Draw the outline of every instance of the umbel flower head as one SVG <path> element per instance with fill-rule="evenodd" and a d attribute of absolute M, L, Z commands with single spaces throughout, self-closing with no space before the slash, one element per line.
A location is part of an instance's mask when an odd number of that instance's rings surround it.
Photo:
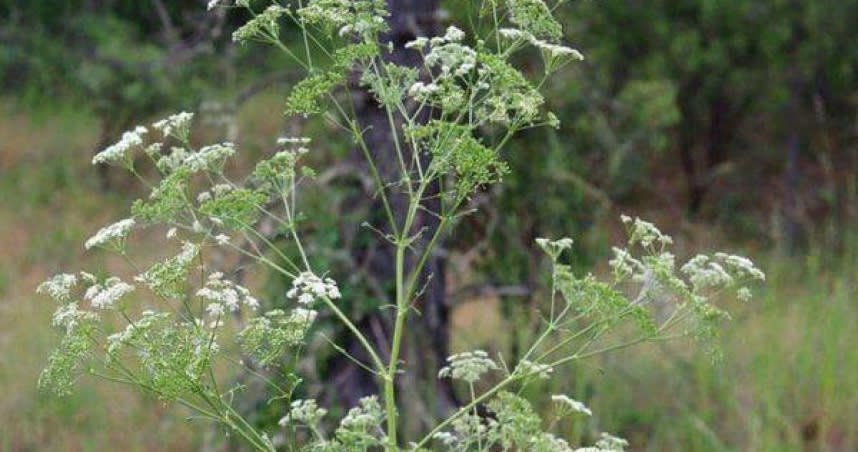
<path fill-rule="evenodd" d="M 196 295 L 210 302 L 206 307 L 206 311 L 214 320 L 213 326 L 217 326 L 220 319 L 225 313 L 236 312 L 242 304 L 253 310 L 257 309 L 259 305 L 258 300 L 250 294 L 249 290 L 244 287 L 223 278 L 223 273 L 219 272 L 215 272 L 208 276 L 205 286 L 197 291 Z"/>
<path fill-rule="evenodd" d="M 184 112 L 180 112 L 180 113 L 172 115 L 167 118 L 158 121 L 152 124 L 152 127 L 161 132 L 165 138 L 171 136 L 178 138 L 180 140 L 185 141 L 188 136 L 191 122 L 194 116 L 194 113 Z"/>
<path fill-rule="evenodd" d="M 561 415 L 569 413 L 580 413 L 588 416 L 592 416 L 592 411 L 583 403 L 562 394 L 558 395 L 551 395 L 551 400 L 554 402 L 558 409 L 558 414 Z"/>
<path fill-rule="evenodd" d="M 85 293 L 84 299 L 90 302 L 93 308 L 100 309 L 107 309 L 112 308 L 117 301 L 129 293 L 136 289 L 133 285 L 123 282 L 117 277 L 110 277 L 102 283 L 96 283 L 90 286 Z"/>
<path fill-rule="evenodd" d="M 43 282 L 35 289 L 38 294 L 47 295 L 59 303 L 63 303 L 71 301 L 71 291 L 78 282 L 77 276 L 73 274 L 57 274 Z"/>
<path fill-rule="evenodd" d="M 85 248 L 90 249 L 94 247 L 113 247 L 119 250 L 124 248 L 124 241 L 137 222 L 132 218 L 127 218 L 102 228 L 85 242 Z"/>
<path fill-rule="evenodd" d="M 138 126 L 133 130 L 124 133 L 119 142 L 115 143 L 94 156 L 92 162 L 94 164 L 127 164 L 130 157 L 129 153 L 139 148 L 143 145 L 143 136 L 148 133 L 148 129 L 142 126 Z"/>
<path fill-rule="evenodd" d="M 310 272 L 303 272 L 294 279 L 292 288 L 286 294 L 287 298 L 296 299 L 300 304 L 309 305 L 321 297 L 326 297 L 331 300 L 340 298 L 341 294 L 335 281 L 330 278 L 322 278 Z"/>
<path fill-rule="evenodd" d="M 479 380 L 484 373 L 498 368 L 495 362 L 489 358 L 487 353 L 481 350 L 477 350 L 472 352 L 465 352 L 452 355 L 447 358 L 448 365 L 441 369 L 438 374 L 439 378 L 443 378 L 447 377 L 473 383 Z"/>
<path fill-rule="evenodd" d="M 291 422 L 300 422 L 311 426 L 317 424 L 321 419 L 327 413 L 326 409 L 318 407 L 316 401 L 312 399 L 306 400 L 296 400 L 291 403 L 290 407 L 290 411 L 288 415 L 281 418 L 278 424 L 284 426 Z"/>

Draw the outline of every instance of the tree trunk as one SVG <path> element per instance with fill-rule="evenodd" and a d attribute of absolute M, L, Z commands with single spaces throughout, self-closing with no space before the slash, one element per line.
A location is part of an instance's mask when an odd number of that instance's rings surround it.
<path fill-rule="evenodd" d="M 456 402 L 449 382 L 437 380 L 437 371 L 448 355 L 448 308 L 445 302 L 444 261 L 434 255 L 427 262 L 423 271 L 423 290 L 418 300 L 419 314 L 411 316 L 405 345 L 402 356 L 404 374 L 399 386 L 401 419 L 408 422 L 406 431 L 422 428 L 427 423 L 455 407 Z M 403 45 L 419 36 L 434 36 L 437 31 L 437 18 L 438 0 L 388 0 L 390 31 L 380 39 L 393 44 L 393 51 L 382 55 L 385 60 L 401 65 L 416 66 L 420 63 L 418 52 L 405 49 Z M 393 182 L 401 178 L 388 116 L 367 91 L 356 94 L 358 123 L 365 130 L 364 139 L 378 167 L 382 181 Z M 373 377 L 344 357 L 339 357 L 333 365 L 339 401 L 347 406 L 355 405 L 360 397 L 379 392 Z M 369 271 L 375 280 L 382 282 L 388 289 L 395 278 L 393 248 L 386 241 L 368 248 L 352 250 L 354 261 Z M 375 311 L 359 321 L 359 326 L 382 351 L 389 347 L 392 321 L 389 315 L 393 310 L 381 312 Z M 415 220 L 413 231 L 423 229 L 423 242 L 418 242 L 416 248 L 424 247 L 439 225 L 437 217 L 421 211 Z M 391 191 L 389 195 L 393 214 L 400 223 L 405 215 L 408 199 Z M 428 188 L 424 205 L 430 211 L 439 211 L 438 186 Z M 437 381 L 434 400 L 422 400 L 418 383 L 428 381 Z M 348 340 L 346 349 L 359 357 L 364 356 L 354 338 Z M 365 158 L 357 149 L 352 157 L 355 162 L 362 162 Z M 382 212 L 381 202 L 374 202 L 370 212 Z M 379 214 L 375 226 L 385 221 Z M 414 152 L 406 147 L 403 152 Z M 428 113 L 422 120 L 430 119 Z"/>

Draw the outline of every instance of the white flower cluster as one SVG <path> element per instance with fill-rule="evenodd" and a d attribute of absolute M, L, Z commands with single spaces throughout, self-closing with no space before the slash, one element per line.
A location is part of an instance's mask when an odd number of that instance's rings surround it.
<path fill-rule="evenodd" d="M 94 247 L 100 247 L 113 246 L 117 249 L 121 249 L 130 231 L 132 230 L 136 223 L 133 218 L 127 218 L 102 228 L 85 242 L 85 248 L 90 249 Z"/>
<path fill-rule="evenodd" d="M 359 405 L 350 409 L 347 414 L 341 421 L 340 428 L 361 431 L 365 431 L 368 429 L 378 427 L 384 416 L 384 414 L 378 401 L 378 397 L 374 395 L 364 397 L 359 400 Z"/>
<path fill-rule="evenodd" d="M 110 277 L 102 283 L 95 283 L 87 289 L 84 295 L 84 299 L 90 302 L 93 308 L 100 309 L 110 309 L 120 299 L 127 294 L 135 290 L 134 286 L 121 281 L 118 277 Z"/>
<path fill-rule="evenodd" d="M 53 326 L 63 328 L 69 333 L 73 331 L 81 322 L 98 320 L 98 315 L 93 312 L 80 310 L 78 306 L 78 302 L 72 302 L 59 307 L 54 313 L 52 317 L 52 322 Z"/>
<path fill-rule="evenodd" d="M 552 395 L 551 400 L 557 404 L 561 412 L 566 413 L 581 413 L 592 417 L 592 411 L 583 403 L 562 394 L 560 395 Z"/>
<path fill-rule="evenodd" d="M 444 36 L 431 38 L 428 42 L 431 49 L 424 59 L 426 65 L 432 67 L 436 66 L 440 68 L 442 77 L 457 76 L 465 76 L 476 67 L 477 57 L 476 51 L 470 47 L 459 42 L 464 39 L 465 35 L 463 31 L 454 26 L 449 26 Z M 420 48 L 421 38 L 418 39 L 406 45 L 411 47 Z"/>
<path fill-rule="evenodd" d="M 710 256 L 704 255 L 697 255 L 682 266 L 681 270 L 688 276 L 693 286 L 699 289 L 727 285 L 733 283 L 733 278 L 724 268 L 720 263 L 711 260 Z"/>
<path fill-rule="evenodd" d="M 298 302 L 305 305 L 311 304 L 319 298 L 326 297 L 332 300 L 341 298 L 341 294 L 335 281 L 330 278 L 321 278 L 310 272 L 303 272 L 296 277 L 293 281 L 292 287 L 286 294 L 287 298 L 293 299 L 297 298 Z"/>
<path fill-rule="evenodd" d="M 621 215 L 621 220 L 629 229 L 629 244 L 633 244 L 638 243 L 646 249 L 658 242 L 662 247 L 674 243 L 671 237 L 661 232 L 653 223 L 642 220 L 636 216 L 634 219 L 626 215 Z"/>
<path fill-rule="evenodd" d="M 744 257 L 722 253 L 717 253 L 712 257 L 705 255 L 698 255 L 688 261 L 681 269 L 688 277 L 694 287 L 699 290 L 710 287 L 727 286 L 747 280 L 765 280 L 765 274 L 754 265 L 752 261 Z M 750 291 L 746 288 L 742 288 L 738 293 L 739 298 L 746 300 L 750 298 Z"/>
<path fill-rule="evenodd" d="M 160 157 L 156 164 L 159 169 L 165 172 L 171 172 L 175 171 L 181 167 L 186 167 L 192 172 L 196 172 L 209 169 L 215 164 L 221 162 L 225 159 L 234 155 L 236 151 L 233 143 L 229 142 L 206 146 L 195 152 L 190 152 L 186 149 L 182 147 L 171 147 L 171 153 Z"/>
<path fill-rule="evenodd" d="M 293 309 L 287 321 L 288 324 L 296 325 L 299 329 L 304 330 L 308 329 L 310 325 L 314 322 L 318 315 L 318 311 L 298 307 L 298 308 Z"/>
<path fill-rule="evenodd" d="M 93 164 L 127 163 L 128 153 L 143 145 L 143 137 L 148 131 L 144 126 L 138 126 L 133 130 L 124 133 L 119 142 L 112 145 L 95 155 L 92 160 Z"/>
<path fill-rule="evenodd" d="M 194 113 L 185 112 L 181 112 L 158 121 L 152 124 L 152 127 L 161 132 L 165 138 L 171 136 L 171 135 L 181 140 L 186 140 L 190 129 L 190 124 L 194 116 Z"/>
<path fill-rule="evenodd" d="M 532 377 L 534 376 L 541 379 L 548 379 L 553 371 L 553 368 L 547 364 L 540 364 L 527 360 L 521 360 L 516 367 L 514 374 L 520 375 L 524 377 Z"/>
<path fill-rule="evenodd" d="M 765 276 L 764 272 L 757 268 L 751 260 L 745 257 L 718 252 L 713 256 L 723 262 L 725 266 L 740 277 L 763 281 L 765 280 Z"/>
<path fill-rule="evenodd" d="M 312 399 L 305 400 L 296 400 L 291 403 L 290 413 L 279 420 L 278 425 L 285 426 L 291 422 L 301 422 L 310 425 L 315 425 L 323 417 L 327 414 L 327 410 L 318 406 L 316 401 Z"/>
<path fill-rule="evenodd" d="M 351 24 L 347 24 L 341 27 L 338 33 L 341 37 L 352 35 L 365 36 L 383 28 L 385 24 L 384 18 L 379 16 L 373 16 L 364 19 L 358 20 Z"/>
<path fill-rule="evenodd" d="M 299 152 L 303 154 L 307 152 L 305 146 L 312 142 L 311 138 L 305 137 L 281 137 L 277 139 L 276 143 L 281 146 L 287 146 L 291 147 L 298 146 Z M 306 150 L 302 152 L 301 150 Z"/>
<path fill-rule="evenodd" d="M 207 6 L 207 10 L 210 11 L 219 6 L 229 6 L 229 0 L 209 0 Z M 249 7 L 250 0 L 234 0 L 234 6 L 237 7 L 245 7 L 245 8 Z"/>
<path fill-rule="evenodd" d="M 459 441 L 459 438 L 451 432 L 442 431 L 434 434 L 432 437 L 436 440 L 440 442 L 449 448 L 453 448 Z"/>
<path fill-rule="evenodd" d="M 552 240 L 545 238 L 538 238 L 535 240 L 539 247 L 554 260 L 558 258 L 562 252 L 571 248 L 574 242 L 573 239 L 567 237 L 556 240 Z"/>
<path fill-rule="evenodd" d="M 421 81 L 417 81 L 409 87 L 408 94 L 412 97 L 419 99 L 427 98 L 438 92 L 440 88 L 437 84 L 433 83 L 427 84 Z"/>
<path fill-rule="evenodd" d="M 613 269 L 614 274 L 617 279 L 622 279 L 631 275 L 634 279 L 638 279 L 638 276 L 646 274 L 646 269 L 642 262 L 631 255 L 628 250 L 616 247 L 612 247 L 614 257 L 608 261 L 609 266 Z"/>
<path fill-rule="evenodd" d="M 168 173 L 173 172 L 182 166 L 182 165 L 189 154 L 188 150 L 182 147 L 173 146 L 175 147 L 171 147 L 170 153 L 161 156 L 159 149 L 158 154 L 151 154 L 153 158 L 157 155 L 160 155 L 157 161 L 156 164 L 157 168 L 162 171 Z"/>
<path fill-rule="evenodd" d="M 465 352 L 452 355 L 447 358 L 448 365 L 440 370 L 438 376 L 440 378 L 449 378 L 462 380 L 471 383 L 478 381 L 482 375 L 491 370 L 499 369 L 494 361 L 490 359 L 485 351 L 479 350 L 471 352 Z"/>
<path fill-rule="evenodd" d="M 250 20 L 242 26 L 234 31 L 232 36 L 233 42 L 245 42 L 257 39 L 267 40 L 277 36 L 279 33 L 279 26 L 278 22 L 281 16 L 287 13 L 287 9 L 279 5 L 270 5 L 262 12 L 256 15 Z"/>
<path fill-rule="evenodd" d="M 197 203 L 202 204 L 211 200 L 215 197 L 219 197 L 234 190 L 235 188 L 228 184 L 216 184 L 209 190 L 204 191 L 200 192 L 197 196 Z"/>
<path fill-rule="evenodd" d="M 387 29 L 385 18 L 388 16 L 385 0 L 310 0 L 305 7 L 298 10 L 298 15 L 308 22 L 338 29 L 338 34 L 343 37 L 355 35 L 369 39 L 374 35 Z"/>
<path fill-rule="evenodd" d="M 235 151 L 234 143 L 229 142 L 206 146 L 200 149 L 198 152 L 190 153 L 184 158 L 183 165 L 189 168 L 192 172 L 196 172 L 210 168 L 214 164 L 234 155 Z"/>
<path fill-rule="evenodd" d="M 624 451 L 629 444 L 627 440 L 612 435 L 605 432 L 602 432 L 599 440 L 595 444 L 596 447 L 603 451 Z"/>
<path fill-rule="evenodd" d="M 217 321 L 227 312 L 236 312 L 242 304 L 255 311 L 259 305 L 258 300 L 250 294 L 249 290 L 228 280 L 225 280 L 222 272 L 215 272 L 208 276 L 205 286 L 197 291 L 196 295 L 210 302 L 206 307 L 206 312 Z"/>
<path fill-rule="evenodd" d="M 72 274 L 57 274 L 43 282 L 35 289 L 38 294 L 47 295 L 59 303 L 64 303 L 71 300 L 71 290 L 77 283 L 78 279 L 76 275 Z"/>
<path fill-rule="evenodd" d="M 543 52 L 550 59 L 566 57 L 579 61 L 584 60 L 583 54 L 579 51 L 570 47 L 558 44 L 554 44 L 545 40 L 539 39 L 530 33 L 516 28 L 501 28 L 498 33 L 504 38 L 515 41 L 521 40 L 528 42 Z"/>

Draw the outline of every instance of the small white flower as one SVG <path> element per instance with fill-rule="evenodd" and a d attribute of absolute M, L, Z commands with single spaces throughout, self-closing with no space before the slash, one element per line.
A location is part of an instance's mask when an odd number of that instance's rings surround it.
<path fill-rule="evenodd" d="M 545 238 L 538 238 L 534 241 L 553 259 L 556 260 L 562 252 L 571 248 L 574 242 L 571 238 L 566 237 L 556 240 L 552 240 Z"/>
<path fill-rule="evenodd" d="M 224 234 L 220 234 L 214 237 L 214 238 L 216 242 L 220 245 L 226 245 L 230 243 L 230 237 Z"/>
<path fill-rule="evenodd" d="M 528 360 L 521 360 L 514 371 L 514 373 L 525 377 L 536 377 L 542 379 L 548 379 L 553 371 L 553 368 L 547 364 L 540 364 L 532 362 Z"/>
<path fill-rule="evenodd" d="M 462 380 L 471 383 L 478 381 L 483 374 L 487 372 L 498 368 L 494 361 L 489 358 L 487 353 L 481 350 L 477 350 L 472 352 L 465 352 L 452 355 L 447 358 L 448 366 L 446 366 L 439 371 L 438 377 L 443 378 L 447 377 Z"/>
<path fill-rule="evenodd" d="M 97 282 L 97 278 L 92 274 L 87 272 L 81 271 L 80 274 L 81 279 L 86 282 L 90 284 L 96 284 Z"/>
<path fill-rule="evenodd" d="M 571 398 L 565 395 L 552 395 L 551 398 L 552 401 L 559 405 L 562 410 L 570 410 L 570 412 L 580 413 L 584 414 L 588 416 L 592 416 L 592 412 L 586 405 L 581 402 Z"/>
<path fill-rule="evenodd" d="M 607 451 L 613 451 L 620 452 L 624 451 L 629 444 L 625 439 L 614 436 L 604 432 L 600 434 L 600 438 L 595 444 L 596 447 L 602 450 Z"/>
<path fill-rule="evenodd" d="M 310 425 L 314 425 L 328 412 L 323 408 L 318 407 L 316 401 L 312 399 L 306 400 L 296 400 L 291 403 L 291 409 L 289 414 L 281 419 L 278 423 L 279 425 L 284 426 L 291 422 L 301 422 Z"/>
<path fill-rule="evenodd" d="M 551 43 L 541 40 L 533 39 L 531 42 L 539 49 L 547 53 L 550 58 L 557 58 L 567 56 L 580 61 L 584 60 L 583 54 L 578 50 L 565 46 Z"/>
<path fill-rule="evenodd" d="M 423 82 L 418 81 L 411 85 L 408 91 L 409 95 L 413 97 L 422 99 L 430 96 L 435 93 L 439 91 L 440 87 L 434 83 L 426 84 Z"/>
<path fill-rule="evenodd" d="M 193 119 L 194 115 L 193 113 L 185 112 L 181 112 L 158 121 L 152 124 L 153 128 L 161 132 L 165 138 L 171 135 L 181 139 L 186 138 L 189 130 L 191 120 Z M 209 9 L 213 8 L 217 3 L 217 0 L 209 3 Z"/>
<path fill-rule="evenodd" d="M 291 145 L 306 145 L 311 142 L 311 138 L 303 137 L 281 137 L 277 139 L 277 144 L 282 146 Z"/>
<path fill-rule="evenodd" d="M 310 304 L 315 300 L 315 298 L 312 294 L 308 293 L 302 293 L 298 298 L 298 303 L 303 304 L 305 305 Z"/>
<path fill-rule="evenodd" d="M 100 309 L 107 309 L 112 308 L 117 301 L 129 293 L 135 290 L 134 286 L 121 281 L 117 278 L 113 277 L 108 279 L 102 284 L 95 284 L 89 287 L 84 295 L 84 299 L 90 302 L 93 308 Z"/>
<path fill-rule="evenodd" d="M 629 228 L 629 243 L 632 244 L 638 243 L 645 248 L 647 248 L 658 242 L 662 246 L 670 245 L 674 242 L 671 237 L 661 232 L 653 223 L 642 220 L 636 216 L 634 219 L 622 214 L 621 219 Z"/>
<path fill-rule="evenodd" d="M 439 441 L 448 447 L 452 447 L 458 442 L 458 438 L 450 432 L 438 432 L 433 435 L 433 438 Z"/>
<path fill-rule="evenodd" d="M 78 280 L 76 275 L 72 274 L 58 274 L 53 276 L 39 285 L 36 290 L 37 293 L 50 296 L 52 298 L 56 301 L 62 303 L 69 301 L 72 288 L 76 285 Z"/>
<path fill-rule="evenodd" d="M 133 218 L 124 219 L 100 229 L 96 234 L 88 239 L 85 243 L 85 249 L 102 246 L 111 245 L 121 248 L 122 244 L 129 233 L 136 223 Z"/>
<path fill-rule="evenodd" d="M 54 313 L 52 317 L 52 326 L 64 328 L 68 332 L 72 331 L 83 321 L 90 321 L 98 319 L 98 315 L 93 312 L 79 310 L 77 301 L 59 307 Z"/>
<path fill-rule="evenodd" d="M 215 197 L 219 197 L 234 190 L 234 186 L 227 184 L 218 184 L 213 186 L 211 190 Z"/>
<path fill-rule="evenodd" d="M 292 288 L 286 294 L 287 298 L 297 298 L 298 303 L 305 305 L 311 304 L 319 298 L 324 297 L 333 300 L 341 298 L 341 293 L 338 288 L 336 282 L 330 278 L 323 279 L 310 272 L 303 272 L 294 279 Z"/>
<path fill-rule="evenodd" d="M 211 303 L 206 306 L 206 311 L 209 316 L 217 318 L 222 316 L 225 312 L 224 305 L 220 303 Z"/>
<path fill-rule="evenodd" d="M 91 163 L 96 164 L 124 163 L 128 157 L 128 152 L 143 145 L 143 137 L 148 131 L 144 126 L 138 126 L 132 131 L 125 132 L 119 142 L 115 143 L 94 156 Z"/>
<path fill-rule="evenodd" d="M 457 42 L 462 40 L 465 38 L 465 34 L 462 30 L 455 26 L 451 25 L 447 29 L 444 37 L 449 41 Z"/>
<path fill-rule="evenodd" d="M 211 302 L 207 305 L 206 310 L 208 315 L 217 319 L 227 312 L 236 312 L 242 304 L 252 310 L 256 310 L 259 305 L 258 300 L 250 294 L 250 291 L 244 287 L 225 279 L 223 273 L 219 272 L 214 272 L 208 276 L 205 286 L 197 291 L 196 295 Z"/>
<path fill-rule="evenodd" d="M 498 31 L 500 35 L 505 38 L 514 40 L 519 39 L 527 39 L 529 40 L 533 37 L 530 34 L 518 29 L 512 28 L 500 28 Z"/>
<path fill-rule="evenodd" d="M 405 49 L 415 49 L 419 50 L 424 48 L 429 42 L 429 39 L 425 37 L 418 37 L 413 40 L 405 44 Z"/>
<path fill-rule="evenodd" d="M 177 233 L 177 229 L 174 227 L 172 228 L 171 228 L 167 231 L 166 236 L 167 239 L 170 239 L 175 237 Z"/>

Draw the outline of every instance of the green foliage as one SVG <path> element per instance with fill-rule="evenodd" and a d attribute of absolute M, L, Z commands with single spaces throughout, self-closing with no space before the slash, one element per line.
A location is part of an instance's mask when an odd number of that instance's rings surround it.
<path fill-rule="evenodd" d="M 215 220 L 222 221 L 225 227 L 233 229 L 240 230 L 254 224 L 260 214 L 259 208 L 267 199 L 267 195 L 247 189 L 233 189 L 221 194 L 215 194 L 213 198 L 202 203 L 199 207 L 200 212 Z"/>
<path fill-rule="evenodd" d="M 333 88 L 338 86 L 345 82 L 345 75 L 339 72 L 326 72 L 306 78 L 296 84 L 293 88 L 289 96 L 286 100 L 286 105 L 285 114 L 290 115 L 302 115 L 306 116 L 319 114 L 325 111 L 325 105 L 322 101 L 330 94 Z"/>
<path fill-rule="evenodd" d="M 239 334 L 240 341 L 246 353 L 254 357 L 261 365 L 266 366 L 275 363 L 283 357 L 289 348 L 297 347 L 303 343 L 304 337 L 316 316 L 315 311 L 298 308 L 290 314 L 278 309 L 268 311 L 262 316 L 251 319 L 248 324 Z"/>
<path fill-rule="evenodd" d="M 51 391 L 59 396 L 67 396 L 72 394 L 78 378 L 83 372 L 87 356 L 91 349 L 90 336 L 94 333 L 95 327 L 92 323 L 80 325 L 66 332 L 59 346 L 50 356 L 39 378 L 38 384 L 40 388 Z"/>
<path fill-rule="evenodd" d="M 551 11 L 544 0 L 507 0 L 507 6 L 509 10 L 510 18 L 511 22 L 526 31 L 539 38 L 557 41 L 561 39 L 563 34 L 561 25 L 554 17 Z"/>
<path fill-rule="evenodd" d="M 466 126 L 437 120 L 410 129 L 405 132 L 421 147 L 429 150 L 432 155 L 432 168 L 439 173 L 453 176 L 451 199 L 455 201 L 467 196 L 482 186 L 500 181 L 509 168 L 499 157 L 496 151 L 483 145 L 481 141 L 473 136 L 470 128 Z"/>
<path fill-rule="evenodd" d="M 485 53 L 480 53 L 478 59 L 480 67 L 478 71 L 484 74 L 484 81 L 487 91 L 485 104 L 482 108 L 481 114 L 496 122 L 518 124 L 529 124 L 537 118 L 544 103 L 543 95 L 525 79 L 524 75 L 499 56 Z"/>
<path fill-rule="evenodd" d="M 180 253 L 161 262 L 155 263 L 145 272 L 139 276 L 139 281 L 145 284 L 157 295 L 167 298 L 180 298 L 185 295 L 187 288 L 187 278 L 192 264 L 199 252 L 199 246 L 189 242 L 184 242 Z"/>
<path fill-rule="evenodd" d="M 132 215 L 144 222 L 153 223 L 172 221 L 183 210 L 187 202 L 186 192 L 191 173 L 190 169 L 181 168 L 165 177 L 151 193 L 147 201 L 141 200 L 134 201 L 131 208 Z"/>

